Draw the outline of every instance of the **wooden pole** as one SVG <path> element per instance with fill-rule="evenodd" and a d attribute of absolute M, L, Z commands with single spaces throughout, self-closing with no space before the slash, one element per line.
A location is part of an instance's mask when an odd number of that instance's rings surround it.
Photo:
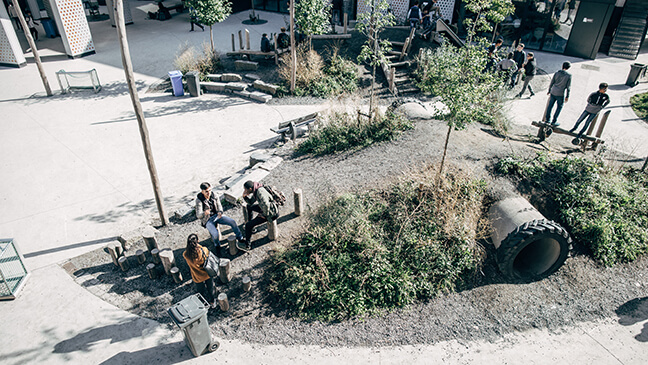
<path fill-rule="evenodd" d="M 296 85 L 296 69 L 297 65 L 296 54 L 296 50 L 294 22 L 294 15 L 295 17 L 294 8 L 294 1 L 290 1 L 290 31 L 291 53 L 291 80 L 290 89 L 291 93 L 294 93 Z"/>
<path fill-rule="evenodd" d="M 144 263 L 146 260 L 146 256 L 144 251 L 140 249 L 136 251 L 136 254 L 139 265 L 140 264 Z"/>
<path fill-rule="evenodd" d="M 220 259 L 219 268 L 219 275 L 220 281 L 224 284 L 228 283 L 230 279 L 230 261 L 231 260 L 222 258 Z"/>
<path fill-rule="evenodd" d="M 172 250 L 167 248 L 159 252 L 159 256 L 164 269 L 166 275 L 171 275 L 170 271 L 175 265 L 175 259 L 174 254 Z"/>
<path fill-rule="evenodd" d="M 238 32 L 239 44 L 240 48 L 238 49 L 242 50 L 244 49 L 243 46 L 243 41 L 242 32 L 240 29 Z"/>
<path fill-rule="evenodd" d="M 159 249 L 155 248 L 156 249 L 151 250 L 152 259 L 155 264 L 159 264 L 161 261 L 159 253 L 160 253 Z"/>
<path fill-rule="evenodd" d="M 234 52 L 236 51 L 235 46 L 235 35 L 233 34 L 231 34 L 231 38 L 232 50 Z"/>
<path fill-rule="evenodd" d="M 153 229 L 147 229 L 143 234 L 142 236 L 145 243 L 149 252 L 150 252 L 154 249 L 158 248 L 159 250 Z"/>
<path fill-rule="evenodd" d="M 249 30 L 247 29 L 245 29 L 246 48 L 248 50 L 250 50 L 250 39 Z"/>
<path fill-rule="evenodd" d="M 227 238 L 229 249 L 230 254 L 231 256 L 235 256 L 238 252 L 238 248 L 236 244 L 236 237 L 235 235 L 231 235 L 227 237 Z"/>
<path fill-rule="evenodd" d="M 110 255 L 115 266 L 119 266 L 119 261 L 118 261 L 120 257 L 122 252 L 121 247 L 122 249 L 121 244 L 109 243 L 106 247 Z"/>
<path fill-rule="evenodd" d="M 243 286 L 243 288 L 245 292 L 249 292 L 251 288 L 251 280 L 249 276 L 244 276 L 242 280 Z"/>
<path fill-rule="evenodd" d="M 115 22 L 118 33 L 118 37 L 121 49 L 122 61 L 131 99 L 138 122 L 142 142 L 148 168 L 154 191 L 155 198 L 162 225 L 166 225 L 169 223 L 164 207 L 163 198 L 156 168 L 152 154 L 148 131 L 142 107 L 137 92 L 136 84 L 134 79 L 132 63 L 127 39 L 124 19 L 123 0 L 115 0 L 114 5 Z"/>
<path fill-rule="evenodd" d="M 247 204 L 243 204 L 242 207 L 242 211 L 244 218 L 244 223 L 247 223 L 249 219 L 248 213 L 248 209 Z"/>
<path fill-rule="evenodd" d="M 149 263 L 146 268 L 150 279 L 155 279 L 157 278 L 157 274 L 156 265 L 153 263 Z"/>
<path fill-rule="evenodd" d="M 24 34 L 28 42 L 34 56 L 35 61 L 43 83 L 47 96 L 51 96 L 53 95 L 44 69 L 40 58 L 38 50 L 29 30 L 26 20 L 24 19 L 23 12 L 17 0 L 12 0 L 13 6 L 24 32 Z"/>
<path fill-rule="evenodd" d="M 173 278 L 174 282 L 178 284 L 182 282 L 183 280 L 182 276 L 178 268 L 177 267 L 173 267 L 170 271 L 171 275 Z"/>
<path fill-rule="evenodd" d="M 223 293 L 221 293 L 218 295 L 218 299 L 219 305 L 222 311 L 227 312 L 229 309 L 229 305 L 228 301 L 227 294 Z"/>
<path fill-rule="evenodd" d="M 272 241 L 277 239 L 278 234 L 278 228 L 277 221 L 275 220 L 269 220 L 267 221 L 268 231 L 268 239 Z"/>
<path fill-rule="evenodd" d="M 344 34 L 348 33 L 347 32 L 348 18 L 348 14 L 346 13 L 344 13 L 344 23 L 343 28 L 344 26 L 343 33 Z"/>
<path fill-rule="evenodd" d="M 302 213 L 304 209 L 302 189 L 294 189 L 293 193 L 294 195 L 294 212 L 296 216 L 301 216 Z"/>
<path fill-rule="evenodd" d="M 611 111 L 609 111 L 609 110 L 605 112 L 602 118 L 595 136 L 598 138 L 601 136 L 604 129 L 606 125 L 606 123 Z"/>
<path fill-rule="evenodd" d="M 121 269 L 121 270 L 125 272 L 129 270 L 130 267 L 127 258 L 124 256 L 123 256 L 118 259 L 118 261 L 119 265 Z"/>

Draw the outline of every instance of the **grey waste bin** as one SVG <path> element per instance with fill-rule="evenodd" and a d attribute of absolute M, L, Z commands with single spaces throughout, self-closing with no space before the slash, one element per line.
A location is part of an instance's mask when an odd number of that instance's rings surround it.
<path fill-rule="evenodd" d="M 200 294 L 195 294 L 184 299 L 168 309 L 168 313 L 173 320 L 180 328 L 184 334 L 185 342 L 193 354 L 197 357 L 201 355 L 206 351 L 211 352 L 216 350 L 219 346 L 218 341 L 212 341 L 210 329 L 208 324 L 207 315 L 209 304 Z"/>
<path fill-rule="evenodd" d="M 183 96 L 184 94 L 183 86 L 182 81 L 182 76 L 183 76 L 181 72 L 177 70 L 173 71 L 168 72 L 168 74 L 172 84 L 173 92 L 174 96 Z"/>
<path fill-rule="evenodd" d="M 198 97 L 200 94 L 201 87 L 200 86 L 200 72 L 196 71 L 190 71 L 192 72 L 187 72 L 185 76 L 186 76 L 187 85 L 190 95 L 194 97 Z"/>
<path fill-rule="evenodd" d="M 635 63 L 631 65 L 631 69 L 627 79 L 626 84 L 628 86 L 633 87 L 638 84 L 638 79 L 644 75 L 648 66 L 647 66 L 643 64 Z"/>

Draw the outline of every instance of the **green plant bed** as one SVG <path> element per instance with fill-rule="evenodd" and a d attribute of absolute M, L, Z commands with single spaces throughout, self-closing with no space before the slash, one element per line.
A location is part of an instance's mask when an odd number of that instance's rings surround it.
<path fill-rule="evenodd" d="M 639 117 L 645 120 L 648 120 L 648 93 L 644 93 L 642 94 L 638 94 L 631 97 L 630 101 L 632 108 Z"/>
<path fill-rule="evenodd" d="M 375 311 L 405 306 L 417 300 L 433 297 L 439 293 L 460 289 L 469 285 L 483 258 L 482 251 L 476 242 L 482 209 L 485 182 L 458 175 L 448 175 L 439 187 L 431 181 L 436 169 L 408 178 L 383 191 L 372 191 L 362 194 L 346 194 L 320 208 L 311 219 L 310 228 L 289 248 L 274 256 L 269 270 L 270 290 L 282 305 L 304 319 L 338 320 Z"/>
<path fill-rule="evenodd" d="M 603 265 L 610 266 L 617 263 L 633 261 L 648 251 L 648 177 L 642 172 L 629 168 L 614 170 L 605 166 L 602 162 L 595 162 L 579 158 L 550 159 L 544 154 L 538 154 L 534 159 L 525 159 L 509 157 L 500 160 L 495 167 L 498 172 L 518 177 L 548 198 L 547 206 L 555 206 L 556 218 L 581 243 L 589 249 L 594 259 Z"/>

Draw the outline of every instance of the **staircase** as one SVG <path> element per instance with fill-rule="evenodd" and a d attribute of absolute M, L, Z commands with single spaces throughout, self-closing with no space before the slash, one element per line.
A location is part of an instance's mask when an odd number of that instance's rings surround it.
<path fill-rule="evenodd" d="M 622 16 L 609 49 L 608 55 L 610 56 L 628 59 L 636 59 L 643 40 L 645 36 L 648 23 L 648 1 L 644 0 L 627 0 L 623 12 Z"/>
<path fill-rule="evenodd" d="M 405 96 L 413 94 L 417 94 L 420 90 L 419 89 L 412 78 L 410 78 L 410 73 L 413 67 L 412 62 L 401 62 L 390 65 L 393 73 L 393 92 L 395 96 Z"/>

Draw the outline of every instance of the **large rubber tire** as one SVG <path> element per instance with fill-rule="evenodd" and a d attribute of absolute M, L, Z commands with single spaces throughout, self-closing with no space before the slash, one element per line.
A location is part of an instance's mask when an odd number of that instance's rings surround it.
<path fill-rule="evenodd" d="M 540 219 L 525 223 L 518 227 L 505 238 L 497 250 L 496 261 L 502 273 L 510 279 L 538 280 L 550 275 L 562 266 L 568 255 L 572 240 L 566 230 L 556 222 L 544 219 Z"/>

